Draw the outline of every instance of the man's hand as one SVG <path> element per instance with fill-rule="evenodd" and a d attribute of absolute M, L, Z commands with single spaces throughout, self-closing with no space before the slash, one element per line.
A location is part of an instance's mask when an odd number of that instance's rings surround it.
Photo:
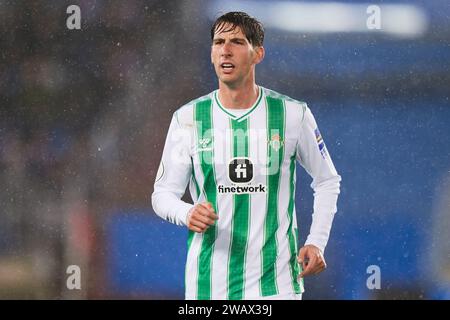
<path fill-rule="evenodd" d="M 303 271 L 299 276 L 299 278 L 309 275 L 317 274 L 323 271 L 326 267 L 326 263 L 323 255 L 321 251 L 316 246 L 312 245 L 306 245 L 300 249 L 298 256 L 298 261 L 302 266 Z"/>
<path fill-rule="evenodd" d="M 189 211 L 187 221 L 187 227 L 191 230 L 195 232 L 202 233 L 206 231 L 209 227 L 214 224 L 218 217 L 215 213 L 211 203 L 207 202 L 203 202 L 196 205 Z"/>

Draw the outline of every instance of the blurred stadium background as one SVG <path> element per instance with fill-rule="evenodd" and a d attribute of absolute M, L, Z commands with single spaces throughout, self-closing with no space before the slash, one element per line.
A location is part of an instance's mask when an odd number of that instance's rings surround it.
<path fill-rule="evenodd" d="M 209 29 L 214 17 L 229 10 L 245 10 L 266 24 L 266 60 L 257 67 L 257 83 L 307 102 L 315 115 L 343 182 L 334 225 L 326 252 L 328 269 L 319 276 L 306 279 L 305 299 L 450 299 L 450 4 L 447 0 L 306 2 L 290 1 L 102 1 L 98 0 L 44 1 L 0 1 L 0 299 L 106 299 L 113 298 L 182 299 L 187 231 L 156 218 L 151 208 L 150 196 L 171 114 L 183 104 L 216 88 L 216 78 L 209 59 Z M 305 240 L 311 219 L 312 199 L 309 177 L 300 169 L 297 207 L 301 242 Z M 81 30 L 68 30 L 66 8 L 73 3 L 81 8 Z M 67 290 L 68 265 L 78 265 L 81 269 L 81 290 Z M 381 10 L 381 30 L 367 29 L 368 5 L 378 5 Z M 381 290 L 369 290 L 366 285 L 369 265 L 379 266 L 381 273 Z"/>

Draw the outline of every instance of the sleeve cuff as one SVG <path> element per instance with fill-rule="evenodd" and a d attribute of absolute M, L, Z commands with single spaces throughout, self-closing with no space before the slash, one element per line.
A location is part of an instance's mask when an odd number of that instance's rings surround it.
<path fill-rule="evenodd" d="M 178 207 L 176 213 L 177 211 L 176 217 L 177 215 L 177 224 L 180 225 L 187 226 L 187 220 L 188 214 L 192 207 L 194 207 L 194 205 L 184 202 L 182 202 Z"/>

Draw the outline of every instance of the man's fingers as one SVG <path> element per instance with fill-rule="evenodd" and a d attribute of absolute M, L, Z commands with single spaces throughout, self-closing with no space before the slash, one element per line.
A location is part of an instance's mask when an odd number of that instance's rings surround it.
<path fill-rule="evenodd" d="M 190 223 L 192 227 L 193 226 L 197 227 L 203 230 L 205 230 L 208 226 L 208 225 L 200 221 L 195 219 L 191 219 Z"/>
<path fill-rule="evenodd" d="M 210 225 L 214 224 L 214 222 L 217 218 L 217 216 L 204 208 L 205 207 L 199 207 L 197 211 L 197 214 L 194 215 L 194 219 L 200 220 L 201 221 Z"/>
<path fill-rule="evenodd" d="M 200 205 L 210 211 L 214 212 L 214 210 L 212 204 L 209 202 L 202 202 L 204 203 L 200 203 Z"/>
<path fill-rule="evenodd" d="M 214 220 L 206 216 L 202 215 L 199 215 L 195 218 L 197 218 L 197 220 L 202 222 L 208 225 L 212 225 L 216 222 Z"/>
<path fill-rule="evenodd" d="M 215 214 L 215 211 L 211 203 L 207 202 L 202 202 L 204 203 L 200 203 L 200 207 L 201 206 L 206 209 L 210 212 L 214 214 Z"/>
<path fill-rule="evenodd" d="M 200 205 L 199 205 L 195 207 L 195 211 L 194 212 L 196 216 L 209 216 L 210 213 L 209 210 L 204 207 Z"/>
<path fill-rule="evenodd" d="M 308 260 L 308 258 L 306 254 L 306 251 L 303 247 L 300 251 L 297 259 L 299 264 L 301 265 L 302 269 L 302 271 L 298 277 L 300 278 L 304 276 L 307 268 L 309 258 Z"/>
<path fill-rule="evenodd" d="M 319 257 L 316 255 L 312 255 L 308 254 L 306 258 L 307 261 L 303 262 L 306 267 L 302 273 L 301 272 L 301 277 L 305 276 L 306 275 L 315 274 L 319 261 Z"/>
<path fill-rule="evenodd" d="M 303 261 L 302 268 L 303 266 L 303 271 L 300 275 L 300 277 L 304 277 L 305 276 L 313 273 L 313 270 L 316 262 L 316 258 L 314 257 L 313 257 L 309 259 L 306 259 L 306 261 Z"/>
<path fill-rule="evenodd" d="M 217 220 L 218 218 L 211 204 L 209 203 L 200 203 L 197 208 L 203 215 L 209 217 L 210 219 Z"/>
<path fill-rule="evenodd" d="M 319 257 L 313 257 L 304 270 L 299 276 L 300 277 L 304 277 L 304 276 L 317 274 L 321 272 L 326 268 L 326 264 L 324 260 Z"/>
<path fill-rule="evenodd" d="M 319 259 L 318 263 L 317 261 L 315 268 L 314 266 L 313 274 L 316 274 L 321 272 L 326 268 L 326 264 L 324 260 L 323 259 Z"/>
<path fill-rule="evenodd" d="M 325 269 L 326 267 L 326 263 L 323 256 L 321 252 L 318 252 L 316 255 L 316 259 L 315 264 L 313 267 L 313 274 L 315 274 L 319 273 Z"/>
<path fill-rule="evenodd" d="M 188 228 L 191 230 L 195 232 L 200 233 L 204 232 L 204 230 L 199 228 L 200 227 L 197 227 L 192 225 Z"/>
<path fill-rule="evenodd" d="M 316 262 L 314 266 L 313 264 L 310 271 L 310 275 L 311 274 L 313 275 L 318 273 L 323 270 L 323 268 L 321 264 L 317 262 Z"/>
<path fill-rule="evenodd" d="M 198 232 L 204 232 L 209 226 L 213 225 L 218 218 L 213 209 L 212 204 L 207 202 L 201 203 L 196 205 L 192 210 L 189 216 L 189 223 L 188 227 L 193 231 Z"/>
<path fill-rule="evenodd" d="M 305 256 L 306 250 L 305 250 L 302 248 L 299 253 L 297 260 L 298 260 L 298 263 L 302 264 L 302 267 L 305 260 Z"/>
<path fill-rule="evenodd" d="M 316 247 L 312 245 L 307 245 L 301 248 L 297 260 L 302 266 L 303 271 L 298 276 L 299 279 L 305 276 L 319 273 L 326 268 L 326 263 L 323 255 L 321 251 Z"/>
<path fill-rule="evenodd" d="M 205 216 L 214 221 L 218 219 L 218 217 L 215 213 L 208 211 L 205 215 Z"/>
<path fill-rule="evenodd" d="M 310 260 L 308 250 L 304 248 L 303 247 L 300 251 L 298 259 L 298 262 L 302 265 L 302 269 L 305 270 L 306 270 Z"/>

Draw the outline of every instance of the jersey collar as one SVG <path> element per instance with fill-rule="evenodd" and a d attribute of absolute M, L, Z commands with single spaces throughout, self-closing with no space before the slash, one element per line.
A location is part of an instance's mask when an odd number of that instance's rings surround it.
<path fill-rule="evenodd" d="M 249 114 L 253 112 L 253 111 L 260 103 L 262 99 L 263 94 L 263 90 L 259 85 L 258 87 L 258 97 L 256 101 L 249 110 L 245 113 L 241 115 L 237 116 L 231 113 L 224 107 L 221 104 L 218 97 L 218 91 L 217 89 L 214 93 L 214 98 L 216 103 L 221 110 L 234 120 L 235 120 L 239 122 L 245 119 Z"/>

